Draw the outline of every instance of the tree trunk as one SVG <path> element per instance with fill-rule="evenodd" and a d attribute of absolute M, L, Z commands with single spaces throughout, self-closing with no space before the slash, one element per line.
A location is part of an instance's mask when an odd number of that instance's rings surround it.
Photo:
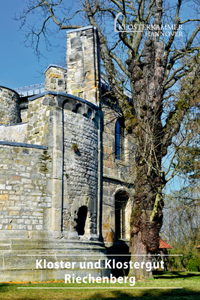
<path fill-rule="evenodd" d="M 162 105 L 162 92 L 161 87 L 164 77 L 164 67 L 165 61 L 163 55 L 162 43 L 149 40 L 145 42 L 144 49 L 143 62 L 134 61 L 134 53 L 132 58 L 127 61 L 132 78 L 132 85 L 134 97 L 135 120 L 132 130 L 135 135 L 138 142 L 138 153 L 137 164 L 136 187 L 133 208 L 131 218 L 131 233 L 130 250 L 133 256 L 132 259 L 135 262 L 148 261 L 152 260 L 150 254 L 156 253 L 159 246 L 159 234 L 162 224 L 162 214 L 163 202 L 161 192 L 165 184 L 161 169 L 161 162 L 164 152 L 162 140 L 163 138 L 163 129 L 161 121 L 161 115 L 163 110 Z M 150 277 L 152 273 L 140 268 L 139 270 L 132 269 L 130 273 L 140 279 Z M 144 255 L 144 257 L 135 255 Z"/>
<path fill-rule="evenodd" d="M 139 263 L 139 267 L 138 269 L 132 268 L 134 269 L 130 269 L 129 276 L 135 276 L 137 281 L 138 280 L 142 279 L 151 278 L 152 276 L 152 272 L 151 270 L 149 271 L 146 270 L 146 266 L 142 266 L 143 261 L 146 265 L 147 262 L 151 262 L 151 256 L 149 252 L 147 250 L 142 241 L 142 236 L 141 231 L 138 231 L 131 240 L 131 243 L 130 247 L 131 247 L 130 252 L 131 250 L 131 260 L 133 263 Z M 132 246 L 131 245 L 133 245 L 134 245 L 134 247 Z"/>
<path fill-rule="evenodd" d="M 135 136 L 138 144 L 138 159 L 135 196 L 131 219 L 131 232 L 130 251 L 134 255 L 132 258 L 135 262 L 146 261 L 150 259 L 150 254 L 154 253 L 158 250 L 159 242 L 159 232 L 162 225 L 162 210 L 163 204 L 161 192 L 165 184 L 161 169 L 161 159 L 167 153 L 163 146 L 163 139 L 164 133 L 161 118 L 163 111 L 163 97 L 162 86 L 164 79 L 164 74 L 167 61 L 167 55 L 164 55 L 163 44 L 158 40 L 161 34 L 162 0 L 156 0 L 155 3 L 153 36 L 144 42 L 142 60 L 139 59 L 137 44 L 128 51 L 129 58 L 126 62 L 128 65 L 128 72 L 125 72 L 130 78 L 133 100 L 133 108 L 123 94 L 123 88 L 116 79 L 116 73 L 115 66 L 108 50 L 107 41 L 100 28 L 98 28 L 100 36 L 101 58 L 103 59 L 109 83 L 120 107 L 125 120 L 125 126 L 128 132 L 132 132 Z M 139 278 L 145 278 L 151 276 L 151 272 L 146 272 L 145 268 L 140 268 L 135 270 L 131 269 L 131 274 Z M 89 1 L 86 1 L 86 7 L 89 21 L 93 26 L 97 26 Z"/>
<path fill-rule="evenodd" d="M 161 196 L 158 192 L 161 184 L 159 177 L 154 174 L 147 175 L 148 170 L 146 164 L 142 166 L 138 166 L 137 180 L 137 184 L 136 189 L 134 200 L 134 204 L 131 217 L 131 229 L 130 250 L 132 257 L 132 262 L 151 262 L 151 255 L 157 252 L 159 245 L 159 234 L 162 224 L 163 213 L 162 215 L 163 200 L 160 197 L 154 218 L 151 222 L 151 216 L 154 208 L 154 204 L 157 196 Z M 142 268 L 130 270 L 130 276 L 136 276 L 137 279 L 141 279 L 153 276 L 151 271 L 147 271 L 145 267 Z"/>

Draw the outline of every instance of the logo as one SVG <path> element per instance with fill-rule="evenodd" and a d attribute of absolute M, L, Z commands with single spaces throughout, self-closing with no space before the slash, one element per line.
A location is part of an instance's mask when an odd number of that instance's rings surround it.
<path fill-rule="evenodd" d="M 133 21 L 132 24 L 127 25 L 125 16 L 120 12 L 121 13 L 118 13 L 114 20 L 114 32 L 118 32 L 116 33 L 123 32 L 121 33 L 125 32 L 129 33 L 132 32 L 136 33 L 137 32 L 143 32 L 145 36 L 149 35 L 149 33 L 152 35 L 160 35 L 160 32 L 162 36 L 171 36 L 171 34 L 178 36 L 182 36 L 182 25 L 179 25 L 179 26 L 176 31 L 175 29 L 175 25 L 171 24 L 173 25 L 166 24 L 168 25 L 163 25 L 159 26 L 159 25 L 148 24 L 144 24 L 136 23 Z M 122 25 L 120 25 L 120 23 L 118 20 L 121 15 L 123 16 L 123 18 L 121 22 Z M 118 29 L 117 26 L 117 22 L 118 24 Z"/>

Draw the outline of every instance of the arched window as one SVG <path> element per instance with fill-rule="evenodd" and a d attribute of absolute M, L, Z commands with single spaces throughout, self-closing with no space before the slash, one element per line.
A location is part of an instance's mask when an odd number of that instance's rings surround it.
<path fill-rule="evenodd" d="M 77 216 L 78 218 L 74 220 L 77 222 L 76 229 L 78 233 L 78 235 L 84 235 L 85 231 L 85 224 L 87 216 L 87 210 L 88 210 L 86 206 L 81 206 L 78 211 Z"/>
<path fill-rule="evenodd" d="M 93 109 L 89 108 L 87 113 L 87 117 L 90 119 L 92 115 L 92 110 Z"/>
<path fill-rule="evenodd" d="M 116 121 L 115 132 L 115 158 L 120 160 L 124 160 L 124 124 L 123 119 L 119 119 Z"/>
<path fill-rule="evenodd" d="M 76 113 L 80 113 L 82 105 L 83 104 L 76 104 L 76 106 L 71 110 Z"/>
<path fill-rule="evenodd" d="M 127 208 L 127 204 L 129 197 L 129 195 L 124 191 L 119 191 L 115 196 L 115 235 L 116 239 L 124 239 L 126 238 L 126 234 L 127 228 L 126 229 L 127 217 L 127 211 L 126 213 Z"/>

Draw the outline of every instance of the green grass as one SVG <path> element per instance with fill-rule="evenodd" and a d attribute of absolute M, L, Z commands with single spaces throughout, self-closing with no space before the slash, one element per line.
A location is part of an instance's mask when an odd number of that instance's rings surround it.
<path fill-rule="evenodd" d="M 131 289 L 129 284 L 94 284 L 70 284 L 60 283 L 14 284 L 8 284 L 4 283 L 0 284 L 0 299 L 25 300 L 51 300 L 57 299 L 61 300 L 68 299 L 102 299 L 106 300 L 113 299 L 145 299 L 158 300 L 162 299 L 167 300 L 181 300 L 200 299 L 200 273 L 184 272 L 160 272 L 154 275 L 154 279 L 150 279 L 145 281 L 137 281 L 133 288 L 144 288 L 142 289 Z M 182 289 L 160 289 L 161 287 L 172 288 L 184 288 Z M 89 287 L 100 287 L 100 289 L 89 289 Z M 57 289 L 61 287 L 64 288 L 72 287 L 72 289 Z M 77 289 L 80 287 L 87 287 L 87 289 Z M 113 289 L 113 287 L 120 287 L 123 289 Z M 51 288 L 57 288 L 55 289 L 40 289 L 43 288 Z M 31 289 L 20 289 L 27 287 Z M 151 288 L 159 288 L 157 289 L 149 289 Z M 101 289 L 104 287 L 108 289 Z M 33 289 L 34 288 L 41 288 L 39 289 Z"/>

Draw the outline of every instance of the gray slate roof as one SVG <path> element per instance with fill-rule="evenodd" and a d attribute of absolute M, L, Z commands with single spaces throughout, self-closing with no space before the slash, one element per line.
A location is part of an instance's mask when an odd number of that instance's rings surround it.
<path fill-rule="evenodd" d="M 19 95 L 23 97 L 27 96 L 31 96 L 39 94 L 44 92 L 45 90 L 45 84 L 43 83 L 39 84 L 38 84 L 27 86 L 14 89 Z"/>
<path fill-rule="evenodd" d="M 28 86 L 21 87 L 14 89 L 21 97 L 24 97 L 29 96 L 29 97 L 40 94 L 41 93 L 45 92 L 45 84 L 43 83 L 39 83 L 41 84 L 37 84 Z M 107 90 L 107 91 L 111 91 L 111 88 L 108 82 L 107 81 L 106 77 L 103 73 L 101 76 L 101 87 Z M 131 94 L 130 94 L 126 91 L 124 91 L 124 93 L 127 97 L 131 99 Z"/>

